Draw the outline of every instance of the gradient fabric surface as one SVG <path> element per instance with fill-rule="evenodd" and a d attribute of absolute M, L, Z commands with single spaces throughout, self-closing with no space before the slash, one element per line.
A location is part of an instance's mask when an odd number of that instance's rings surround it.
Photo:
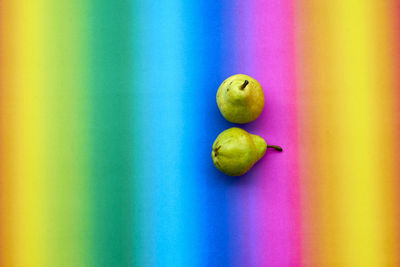
<path fill-rule="evenodd" d="M 41 0 L 0 0 L 0 266 L 11 267 L 189 266 L 400 266 L 400 140 L 400 82 L 398 75 L 400 64 L 400 3 L 396 0 L 343 0 L 335 1 L 313 0 L 132 1 L 78 0 L 59 1 Z M 219 113 L 215 99 L 216 90 L 224 78 L 237 73 L 245 73 L 257 79 L 263 87 L 266 100 L 265 110 L 257 120 L 241 127 L 285 148 L 283 154 L 271 151 L 245 176 L 238 178 L 227 177 L 214 168 L 211 158 L 211 145 L 220 132 L 232 126 Z"/>

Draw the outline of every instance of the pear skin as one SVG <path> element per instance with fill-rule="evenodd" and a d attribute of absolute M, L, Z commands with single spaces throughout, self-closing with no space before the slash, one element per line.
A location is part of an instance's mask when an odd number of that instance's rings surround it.
<path fill-rule="evenodd" d="M 257 135 L 250 134 L 250 135 L 252 138 L 256 148 L 257 154 L 257 159 L 256 161 L 260 160 L 265 154 L 267 149 L 267 144 L 265 140 L 261 137 Z"/>
<path fill-rule="evenodd" d="M 228 78 L 219 86 L 216 97 L 217 104 L 221 113 L 224 117 L 224 118 L 233 123 L 239 123 L 241 124 L 253 121 L 260 115 L 264 107 L 264 96 L 262 88 L 258 81 L 247 75 L 241 74 L 237 74 Z"/>
<path fill-rule="evenodd" d="M 259 136 L 250 134 L 244 130 L 236 127 L 234 127 L 221 132 L 212 145 L 212 153 L 211 153 L 214 164 L 220 171 L 230 176 L 239 176 L 244 174 L 252 168 L 254 164 L 264 156 L 267 148 L 267 144 L 264 139 Z"/>

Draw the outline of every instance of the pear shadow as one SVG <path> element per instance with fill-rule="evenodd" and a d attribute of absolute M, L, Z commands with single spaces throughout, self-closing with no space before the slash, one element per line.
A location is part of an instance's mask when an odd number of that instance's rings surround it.
<path fill-rule="evenodd" d="M 220 173 L 218 178 L 223 181 L 226 185 L 230 186 L 237 185 L 245 184 L 245 178 L 246 174 L 241 176 L 230 176 L 225 174 L 221 172 Z"/>
<path fill-rule="evenodd" d="M 256 167 L 256 165 L 254 165 L 248 172 L 243 175 L 239 176 L 230 176 L 223 173 L 214 167 L 216 173 L 215 178 L 217 178 L 221 181 L 227 186 L 233 186 L 246 187 L 253 183 L 258 179 L 257 175 L 254 171 Z"/>
<path fill-rule="evenodd" d="M 271 154 L 282 154 L 285 150 L 281 152 L 276 150 L 272 148 L 268 148 L 266 155 L 256 163 L 254 165 L 248 172 L 241 176 L 229 176 L 224 174 L 214 167 L 216 172 L 218 172 L 218 178 L 222 180 L 226 185 L 230 186 L 249 187 L 247 186 L 258 184 L 263 179 L 268 179 L 262 183 L 268 182 L 273 180 L 273 177 L 277 177 L 274 175 L 268 175 L 268 173 L 263 173 L 263 169 L 265 170 L 265 166 L 270 166 L 270 164 L 268 156 L 271 156 Z"/>
<path fill-rule="evenodd" d="M 244 124 L 238 124 L 238 127 L 240 127 L 252 134 L 257 134 L 257 131 L 260 127 L 260 125 L 268 125 L 268 124 L 270 120 L 270 116 L 268 116 L 268 110 L 267 112 L 265 107 L 263 111 L 258 118 L 251 122 Z M 267 126 L 266 128 L 268 128 Z"/>

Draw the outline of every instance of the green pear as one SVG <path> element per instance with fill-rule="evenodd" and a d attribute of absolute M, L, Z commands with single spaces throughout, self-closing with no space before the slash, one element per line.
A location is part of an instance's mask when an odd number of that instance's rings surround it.
<path fill-rule="evenodd" d="M 258 81 L 247 75 L 241 74 L 237 74 L 228 78 L 219 86 L 216 97 L 217 104 L 222 115 L 229 121 L 233 123 L 247 123 L 255 120 L 261 113 L 264 107 L 264 96 L 262 88 Z"/>
<path fill-rule="evenodd" d="M 251 134 L 242 129 L 235 127 L 222 131 L 213 143 L 212 152 L 212 158 L 215 166 L 224 173 L 231 176 L 239 176 L 244 174 L 251 169 L 254 164 L 264 156 L 268 147 L 274 148 L 279 151 L 282 151 L 282 148 L 277 146 L 267 145 L 264 139 L 259 136 Z"/>

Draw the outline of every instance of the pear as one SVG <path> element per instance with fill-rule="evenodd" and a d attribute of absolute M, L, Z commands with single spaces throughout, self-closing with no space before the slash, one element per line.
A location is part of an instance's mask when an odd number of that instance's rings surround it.
<path fill-rule="evenodd" d="M 222 115 L 229 121 L 233 123 L 247 123 L 255 120 L 261 113 L 264 107 L 264 96 L 262 88 L 258 81 L 247 75 L 241 74 L 237 74 L 228 78 L 219 86 L 216 97 L 217 104 Z"/>
<path fill-rule="evenodd" d="M 232 176 L 239 176 L 244 174 L 251 169 L 254 164 L 264 156 L 268 147 L 274 148 L 279 151 L 282 151 L 282 148 L 278 146 L 268 145 L 262 137 L 251 134 L 242 129 L 235 127 L 222 131 L 213 143 L 212 152 L 212 159 L 217 169 L 226 174 Z"/>

